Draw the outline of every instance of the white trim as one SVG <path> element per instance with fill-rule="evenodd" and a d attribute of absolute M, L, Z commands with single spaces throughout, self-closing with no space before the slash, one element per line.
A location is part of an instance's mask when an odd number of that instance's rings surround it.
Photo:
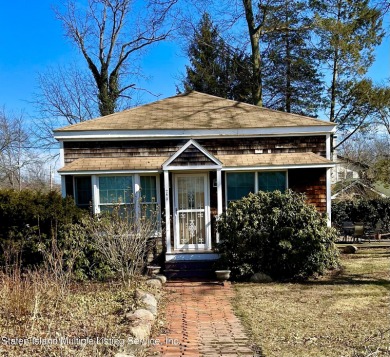
<path fill-rule="evenodd" d="M 87 139 L 106 139 L 113 140 L 129 138 L 137 139 L 146 138 L 150 139 L 163 138 L 200 138 L 228 136 L 234 137 L 268 135 L 285 135 L 289 136 L 296 135 L 325 135 L 335 131 L 335 124 L 327 124 L 325 125 L 302 126 L 284 127 L 247 128 L 227 129 L 180 129 L 130 130 L 102 130 L 76 131 L 60 131 L 54 132 L 55 139 L 59 140 L 70 139 L 74 140 Z"/>
<path fill-rule="evenodd" d="M 177 261 L 177 260 L 181 261 L 185 260 L 186 261 L 205 261 L 203 260 L 211 261 L 219 259 L 220 255 L 216 253 L 197 253 L 189 251 L 184 251 L 186 252 L 174 253 L 167 253 L 165 257 L 166 262 L 167 261 Z"/>
<path fill-rule="evenodd" d="M 165 170 L 164 171 L 164 183 L 165 211 L 165 220 L 166 242 L 166 251 L 167 253 L 171 253 L 172 249 L 171 248 L 171 232 L 170 211 L 170 197 L 169 176 L 169 172 Z"/>
<path fill-rule="evenodd" d="M 165 169 L 177 158 L 190 146 L 193 145 L 207 157 L 212 161 L 214 162 L 216 166 L 220 166 L 223 164 L 204 148 L 194 140 L 192 139 L 191 139 L 185 144 L 161 166 Z M 211 167 L 215 167 L 214 165 Z"/>
<path fill-rule="evenodd" d="M 135 215 L 137 219 L 140 217 L 140 194 L 140 175 L 138 174 L 134 174 L 133 176 L 134 180 L 133 185 L 134 192 L 133 190 L 135 205 Z"/>
<path fill-rule="evenodd" d="M 169 166 L 164 168 L 167 169 L 170 171 L 191 171 L 196 170 L 211 171 L 219 169 L 222 169 L 222 166 L 216 165 L 204 165 L 194 166 L 190 165 L 192 166 Z"/>
<path fill-rule="evenodd" d="M 330 228 L 331 224 L 331 170 L 329 167 L 326 171 L 326 195 L 327 213 L 327 223 Z"/>
<path fill-rule="evenodd" d="M 329 160 L 331 160 L 331 136 L 330 134 L 326 134 L 326 158 Z"/>
<path fill-rule="evenodd" d="M 223 202 L 222 183 L 222 173 L 221 169 L 219 169 L 216 171 L 217 181 L 217 218 L 216 216 L 217 220 L 219 217 L 223 212 Z M 219 233 L 218 231 L 216 234 L 216 243 L 219 243 L 219 237 L 220 239 Z"/>
<path fill-rule="evenodd" d="M 59 150 L 60 159 L 60 166 L 63 167 L 65 166 L 64 151 L 64 142 L 62 141 L 59 142 L 60 146 L 60 152 Z"/>
<path fill-rule="evenodd" d="M 173 207 L 174 215 L 174 249 L 179 250 L 183 249 L 196 251 L 209 250 L 211 249 L 211 225 L 210 206 L 210 202 L 209 173 L 179 173 L 174 175 L 173 179 L 174 187 Z M 178 209 L 178 177 L 203 177 L 204 183 L 204 213 L 205 235 L 205 244 L 190 245 L 187 248 L 180 244 L 179 226 Z"/>
<path fill-rule="evenodd" d="M 99 180 L 98 176 L 94 175 L 91 176 L 92 191 L 92 195 L 93 213 L 95 214 L 100 213 L 100 205 L 99 186 Z"/>
<path fill-rule="evenodd" d="M 76 176 L 79 175 L 85 176 L 86 175 L 96 175 L 107 176 L 111 175 L 142 174 L 156 174 L 161 173 L 161 170 L 122 170 L 104 171 L 95 170 L 91 171 L 74 171 L 58 172 L 61 176 L 70 175 Z"/>
<path fill-rule="evenodd" d="M 232 167 L 222 167 L 222 171 L 253 171 L 257 170 L 260 171 L 264 170 L 277 171 L 290 169 L 311 168 L 331 168 L 335 166 L 335 164 L 331 163 L 327 164 L 316 164 L 286 165 L 276 165 L 264 166 Z"/>
<path fill-rule="evenodd" d="M 64 199 L 66 196 L 66 189 L 65 176 L 61 176 L 61 194 Z"/>

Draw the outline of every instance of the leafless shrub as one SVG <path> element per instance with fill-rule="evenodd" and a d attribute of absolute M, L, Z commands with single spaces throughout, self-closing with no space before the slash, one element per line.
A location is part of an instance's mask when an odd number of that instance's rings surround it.
<path fill-rule="evenodd" d="M 133 205 L 123 205 L 117 204 L 111 212 L 106 212 L 99 216 L 90 218 L 87 225 L 94 247 L 101 255 L 109 266 L 118 273 L 124 282 L 129 280 L 141 274 L 146 264 L 147 254 L 153 246 L 158 228 L 157 212 L 154 210 L 144 210 L 144 212 L 136 212 Z"/>
<path fill-rule="evenodd" d="M 80 255 L 80 251 L 73 249 L 65 253 L 65 249 L 61 249 L 58 245 L 56 238 L 53 238 L 51 244 L 50 248 L 46 248 L 43 244 L 39 246 L 39 250 L 43 256 L 44 271 L 48 273 L 53 281 L 55 282 L 60 294 L 63 295 L 66 293 L 67 288 L 73 277 L 73 269 L 76 259 Z"/>

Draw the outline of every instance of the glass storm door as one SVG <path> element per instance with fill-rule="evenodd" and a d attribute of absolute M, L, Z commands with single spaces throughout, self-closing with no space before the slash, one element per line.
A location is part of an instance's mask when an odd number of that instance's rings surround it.
<path fill-rule="evenodd" d="M 209 212 L 207 178 L 207 174 L 187 175 L 175 175 L 175 244 L 177 249 L 196 249 L 201 250 L 206 249 L 209 245 Z"/>

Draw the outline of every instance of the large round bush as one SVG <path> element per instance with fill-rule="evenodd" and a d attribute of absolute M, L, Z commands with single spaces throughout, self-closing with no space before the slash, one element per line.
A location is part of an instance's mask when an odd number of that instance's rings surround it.
<path fill-rule="evenodd" d="M 289 280 L 304 279 L 323 272 L 338 265 L 338 254 L 334 242 L 337 236 L 335 230 L 327 226 L 327 220 L 311 205 L 306 204 L 304 195 L 287 190 L 285 194 L 277 191 L 267 193 L 263 192 L 249 195 L 238 201 L 230 203 L 226 212 L 221 215 L 217 225 L 221 240 L 218 248 L 221 255 L 220 264 L 232 271 L 233 278 L 237 280 L 245 280 L 252 274 L 256 272 L 266 273 L 276 280 Z"/>

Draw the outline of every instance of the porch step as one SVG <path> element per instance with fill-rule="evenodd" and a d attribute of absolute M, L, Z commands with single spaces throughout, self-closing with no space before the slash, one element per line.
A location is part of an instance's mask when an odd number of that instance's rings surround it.
<path fill-rule="evenodd" d="M 195 278 L 204 278 L 211 279 L 215 278 L 214 270 L 214 265 L 215 261 L 209 260 L 199 260 L 195 261 L 183 260 L 172 260 L 165 262 L 165 267 L 164 272 L 168 279 Z"/>

